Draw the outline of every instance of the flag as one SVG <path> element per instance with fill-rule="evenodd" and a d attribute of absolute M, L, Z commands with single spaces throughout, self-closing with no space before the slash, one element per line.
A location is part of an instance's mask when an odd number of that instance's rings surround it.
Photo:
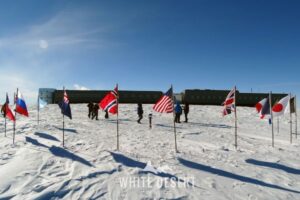
<path fill-rule="evenodd" d="M 236 91 L 234 87 L 229 93 L 226 98 L 224 102 L 222 104 L 224 107 L 223 112 L 223 116 L 230 114 L 233 110 L 234 112 L 235 104 L 235 93 Z"/>
<path fill-rule="evenodd" d="M 68 96 L 66 91 L 64 89 L 64 94 L 63 99 L 59 104 L 60 110 L 61 108 L 61 113 L 66 116 L 68 116 L 71 120 L 72 118 L 71 109 Z"/>
<path fill-rule="evenodd" d="M 40 109 L 44 108 L 47 104 L 47 102 L 43 100 L 39 97 L 38 100 L 38 109 Z"/>
<path fill-rule="evenodd" d="M 153 108 L 156 112 L 165 113 L 172 113 L 174 108 L 173 105 L 172 94 L 173 96 L 172 86 L 158 101 L 153 107 Z"/>
<path fill-rule="evenodd" d="M 283 98 L 277 103 L 275 103 L 275 104 L 272 108 L 272 113 L 274 117 L 280 116 L 287 112 L 288 110 L 287 108 L 290 100 L 290 96 L 289 95 Z"/>
<path fill-rule="evenodd" d="M 265 98 L 263 99 L 259 102 L 256 105 L 256 109 L 259 114 L 260 112 L 260 117 L 262 120 L 265 116 L 266 115 L 270 114 L 270 105 L 269 98 Z"/>
<path fill-rule="evenodd" d="M 15 121 L 15 117 L 9 106 L 9 99 L 7 93 L 6 95 L 6 101 L 2 107 L 2 108 L 1 110 L 5 118 L 6 118 L 6 117 L 12 121 Z"/>
<path fill-rule="evenodd" d="M 15 111 L 20 114 L 25 116 L 28 117 L 28 112 L 26 104 L 24 99 L 21 93 L 19 92 L 21 91 L 18 91 L 15 99 L 16 105 L 16 109 Z"/>
<path fill-rule="evenodd" d="M 118 101 L 117 103 L 118 97 L 118 86 L 116 86 L 114 90 L 108 93 L 99 103 L 99 107 L 103 110 L 113 114 L 117 114 L 118 112 Z"/>
<path fill-rule="evenodd" d="M 290 104 L 290 113 L 296 113 L 296 105 L 295 96 L 291 98 L 290 101 L 289 106 Z"/>

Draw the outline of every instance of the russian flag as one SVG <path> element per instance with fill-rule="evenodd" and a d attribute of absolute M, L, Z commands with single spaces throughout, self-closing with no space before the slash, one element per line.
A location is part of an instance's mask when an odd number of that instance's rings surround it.
<path fill-rule="evenodd" d="M 16 112 L 27 117 L 28 117 L 28 112 L 26 104 L 24 99 L 21 93 L 18 90 L 16 98 Z"/>

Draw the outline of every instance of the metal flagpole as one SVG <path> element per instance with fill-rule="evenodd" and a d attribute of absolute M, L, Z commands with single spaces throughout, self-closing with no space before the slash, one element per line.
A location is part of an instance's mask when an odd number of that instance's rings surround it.
<path fill-rule="evenodd" d="M 4 115 L 5 121 L 5 138 L 6 136 L 7 122 L 6 117 L 7 109 L 8 105 L 7 104 L 3 105 L 5 106 L 5 111 Z M 8 96 L 7 92 L 6 94 L 6 98 Z M 6 103 L 8 103 L 7 101 Z"/>
<path fill-rule="evenodd" d="M 277 131 L 279 134 L 279 116 L 277 116 Z"/>
<path fill-rule="evenodd" d="M 17 117 L 16 113 L 17 115 L 16 110 L 16 103 L 18 96 L 18 87 L 17 89 L 17 93 L 15 94 L 14 95 L 15 110 L 15 120 L 13 128 L 13 145 L 15 141 L 15 135 L 16 125 Z"/>
<path fill-rule="evenodd" d="M 175 147 L 175 152 L 178 153 L 177 144 L 176 128 L 175 120 L 175 116 L 174 103 L 174 96 L 173 91 L 173 87 L 171 84 L 171 91 L 172 99 L 173 113 L 173 118 L 174 132 Z"/>
<path fill-rule="evenodd" d="M 236 97 L 236 85 L 234 88 L 235 92 L 234 90 L 234 105 L 235 119 L 235 147 L 237 150 L 237 111 L 236 106 L 237 108 Z"/>
<path fill-rule="evenodd" d="M 270 111 L 271 118 L 272 132 L 272 147 L 274 147 L 274 131 L 273 120 L 272 105 L 272 98 L 271 100 L 272 96 L 272 92 L 269 93 L 269 97 Z"/>
<path fill-rule="evenodd" d="M 40 108 L 39 95 L 38 96 L 37 109 L 38 113 L 37 114 L 37 124 L 39 127 L 39 116 Z"/>
<path fill-rule="evenodd" d="M 292 110 L 291 105 L 292 107 L 291 102 L 291 92 L 290 94 L 290 98 L 289 102 L 290 106 L 290 142 L 292 145 L 292 115 L 291 108 Z"/>
<path fill-rule="evenodd" d="M 65 125 L 64 118 L 64 114 L 62 111 L 63 119 L 63 148 L 64 146 L 64 129 Z M 65 87 L 63 87 L 63 101 L 64 101 Z M 64 104 L 64 102 L 61 103 Z"/>
<path fill-rule="evenodd" d="M 119 93 L 118 95 L 119 92 L 118 85 L 117 83 L 116 87 L 118 91 L 115 92 L 117 92 L 116 96 L 117 95 L 116 99 L 117 103 L 117 151 L 119 151 L 119 114 L 118 116 L 119 112 Z"/>
<path fill-rule="evenodd" d="M 297 101 L 296 96 L 295 94 L 294 104 L 295 110 L 295 135 L 297 139 L 297 103 L 296 99 Z"/>

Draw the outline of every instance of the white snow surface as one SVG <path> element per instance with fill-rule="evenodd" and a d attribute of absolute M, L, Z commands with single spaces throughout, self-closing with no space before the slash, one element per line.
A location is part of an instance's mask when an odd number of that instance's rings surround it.
<path fill-rule="evenodd" d="M 234 145 L 234 115 L 221 116 L 221 106 L 190 106 L 189 123 L 176 124 L 177 134 L 178 154 L 174 149 L 173 115 L 156 113 L 152 111 L 152 105 L 144 105 L 144 118 L 141 125 L 137 123 L 137 116 L 136 105 L 121 104 L 119 117 L 120 149 L 116 151 L 116 116 L 110 115 L 110 119 L 104 119 L 104 112 L 99 111 L 99 121 L 92 120 L 87 117 L 87 104 L 71 104 L 73 119 L 65 118 L 65 148 L 62 147 L 62 117 L 58 105 L 47 105 L 40 113 L 40 124 L 37 126 L 37 113 L 35 107 L 30 107 L 29 118 L 17 116 L 15 145 L 12 144 L 13 125 L 11 121 L 7 123 L 7 137 L 4 136 L 4 119 L 0 118 L 0 199 L 113 199 L 117 200 L 124 199 L 130 200 L 141 199 L 196 199 L 243 199 L 255 200 L 260 199 L 300 199 L 300 134 L 290 145 L 290 132 L 289 115 L 280 118 L 280 132 L 277 134 L 277 120 L 274 124 L 275 148 L 271 142 L 271 127 L 266 119 L 261 121 L 254 108 L 237 107 L 238 121 L 238 149 Z M 153 113 L 153 128 L 149 130 L 148 113 Z"/>

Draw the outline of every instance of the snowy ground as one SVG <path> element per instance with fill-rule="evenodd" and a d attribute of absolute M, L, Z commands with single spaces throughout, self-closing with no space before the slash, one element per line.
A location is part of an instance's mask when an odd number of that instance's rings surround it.
<path fill-rule="evenodd" d="M 137 124 L 136 105 L 120 105 L 120 151 L 116 151 L 116 119 L 114 115 L 108 120 L 104 120 L 104 112 L 100 112 L 100 121 L 93 121 L 87 118 L 87 105 L 72 105 L 73 120 L 66 119 L 66 132 L 65 148 L 62 148 L 62 117 L 57 105 L 49 105 L 40 112 L 41 121 L 38 127 L 36 121 L 36 110 L 32 107 L 29 118 L 18 117 L 17 126 L 16 144 L 12 146 L 12 122 L 8 123 L 8 135 L 4 138 L 4 118 L 0 122 L 0 199 L 129 199 L 213 199 L 300 199 L 300 135 L 290 145 L 289 138 L 289 120 L 288 116 L 281 120 L 279 134 L 275 125 L 275 149 L 271 145 L 271 128 L 265 119 L 261 121 L 253 108 L 238 108 L 238 150 L 234 149 L 234 115 L 221 117 L 221 106 L 191 106 L 190 122 L 177 124 L 178 154 L 174 150 L 174 137 L 172 123 L 172 115 L 153 113 L 153 128 L 149 130 L 147 117 L 152 105 L 144 105 L 145 114 L 141 124 Z"/>

